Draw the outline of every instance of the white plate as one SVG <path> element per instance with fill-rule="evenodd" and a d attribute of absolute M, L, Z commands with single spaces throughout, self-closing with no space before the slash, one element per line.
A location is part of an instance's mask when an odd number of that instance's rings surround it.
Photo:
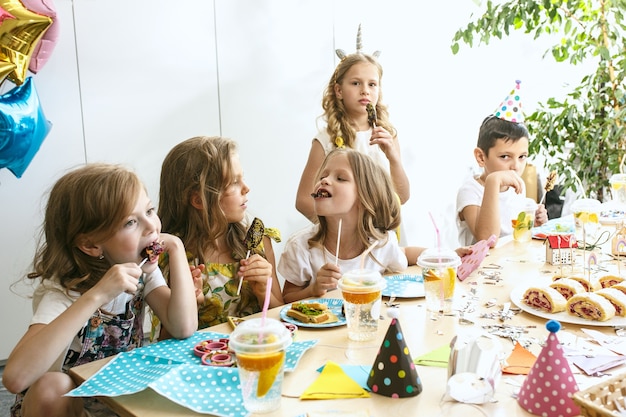
<path fill-rule="evenodd" d="M 525 284 L 515 287 L 510 294 L 511 301 L 522 310 L 532 315 L 550 320 L 551 319 L 556 320 L 562 323 L 567 323 L 588 326 L 602 326 L 606 327 L 611 326 L 626 326 L 626 317 L 616 316 L 606 321 L 602 321 L 588 320 L 577 316 L 571 315 L 567 312 L 553 313 L 548 313 L 544 311 L 533 308 L 527 305 L 522 301 L 525 291 L 531 286 L 545 286 L 549 285 L 544 283 L 537 285 L 538 284 L 533 285 Z"/>
<path fill-rule="evenodd" d="M 307 299 L 300 301 L 304 303 L 310 303 L 314 302 L 321 303 L 328 305 L 329 309 L 334 313 L 338 320 L 337 322 L 327 323 L 305 323 L 286 315 L 287 311 L 291 308 L 291 303 L 282 308 L 280 312 L 280 318 L 284 321 L 295 324 L 300 327 L 317 328 L 325 328 L 341 326 L 346 324 L 346 319 L 342 311 L 343 299 L 323 298 L 319 299 Z"/>
<path fill-rule="evenodd" d="M 408 298 L 424 297 L 425 295 L 423 281 L 423 277 L 419 275 L 400 274 L 402 275 L 397 275 L 385 276 L 386 286 L 383 290 L 382 295 L 387 297 Z"/>

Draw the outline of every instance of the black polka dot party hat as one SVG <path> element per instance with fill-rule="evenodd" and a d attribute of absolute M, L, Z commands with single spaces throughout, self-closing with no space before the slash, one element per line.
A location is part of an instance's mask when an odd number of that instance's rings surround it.
<path fill-rule="evenodd" d="M 518 395 L 518 402 L 522 408 L 532 414 L 547 417 L 562 417 L 579 416 L 581 412 L 571 397 L 579 390 L 568 362 L 564 356 L 562 348 L 556 334 L 561 327 L 559 321 L 551 320 L 545 326 L 550 333 L 546 343 L 526 378 Z"/>
<path fill-rule="evenodd" d="M 389 397 L 396 398 L 412 397 L 421 393 L 422 389 L 422 384 L 417 372 L 414 362 L 407 346 L 397 317 L 393 317 L 387 332 L 378 353 L 369 375 L 367 383 L 372 392 Z"/>

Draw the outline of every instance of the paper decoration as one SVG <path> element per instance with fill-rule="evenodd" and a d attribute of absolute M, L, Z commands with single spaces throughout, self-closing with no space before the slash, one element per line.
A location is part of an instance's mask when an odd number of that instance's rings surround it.
<path fill-rule="evenodd" d="M 399 322 L 397 318 L 393 318 L 391 322 L 385 337 L 382 343 L 368 379 L 367 384 L 374 393 L 394 398 L 400 398 L 416 396 L 422 392 L 422 385 L 408 348 L 405 341 Z"/>
<path fill-rule="evenodd" d="M 567 417 L 580 415 L 580 410 L 571 398 L 574 393 L 579 390 L 568 362 L 563 355 L 563 351 L 556 334 L 561 327 L 559 322 L 551 319 L 545 326 L 550 333 L 547 341 L 531 370 L 524 382 L 518 396 L 518 404 L 531 414 L 547 417 Z"/>
<path fill-rule="evenodd" d="M 304 392 L 299 398 L 303 400 L 322 399 L 357 398 L 367 398 L 371 395 L 355 381 L 347 375 L 336 362 L 328 361 L 320 375 Z"/>
<path fill-rule="evenodd" d="M 457 270 L 457 278 L 462 281 L 466 279 L 472 272 L 478 268 L 486 256 L 491 246 L 496 242 L 496 235 L 492 235 L 486 240 L 482 240 L 473 245 L 472 246 L 472 253 L 464 256 L 461 259 L 461 264 Z"/>
<path fill-rule="evenodd" d="M 520 87 L 521 81 L 516 79 L 516 85 L 500 104 L 494 113 L 497 118 L 516 123 L 524 123 L 524 117 L 522 111 L 522 105 L 520 95 Z"/>
<path fill-rule="evenodd" d="M 512 352 L 506 361 L 506 365 L 502 369 L 503 373 L 513 374 L 528 375 L 536 360 L 536 356 L 526 349 L 517 341 L 516 344 Z"/>

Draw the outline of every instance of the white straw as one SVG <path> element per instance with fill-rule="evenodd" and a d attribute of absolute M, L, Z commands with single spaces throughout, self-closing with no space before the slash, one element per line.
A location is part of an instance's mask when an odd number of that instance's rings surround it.
<path fill-rule="evenodd" d="M 243 277 L 241 277 L 239 282 L 237 291 L 237 295 L 240 295 L 240 293 L 242 286 L 243 281 Z M 248 259 L 250 255 L 250 250 L 248 250 L 247 254 L 245 259 Z"/>
<path fill-rule="evenodd" d="M 340 243 L 341 234 L 342 226 L 342 219 L 340 218 L 338 226 L 338 234 L 337 239 L 336 250 L 335 265 L 338 265 L 338 259 Z"/>

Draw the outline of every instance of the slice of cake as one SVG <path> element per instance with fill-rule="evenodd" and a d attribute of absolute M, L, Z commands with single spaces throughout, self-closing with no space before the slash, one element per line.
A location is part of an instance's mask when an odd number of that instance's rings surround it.
<path fill-rule="evenodd" d="M 609 300 L 601 295 L 594 293 L 588 292 L 586 293 L 576 294 L 567 301 L 567 312 L 572 315 L 580 317 L 585 319 L 599 321 L 605 321 L 610 319 L 615 316 L 615 309 Z"/>

